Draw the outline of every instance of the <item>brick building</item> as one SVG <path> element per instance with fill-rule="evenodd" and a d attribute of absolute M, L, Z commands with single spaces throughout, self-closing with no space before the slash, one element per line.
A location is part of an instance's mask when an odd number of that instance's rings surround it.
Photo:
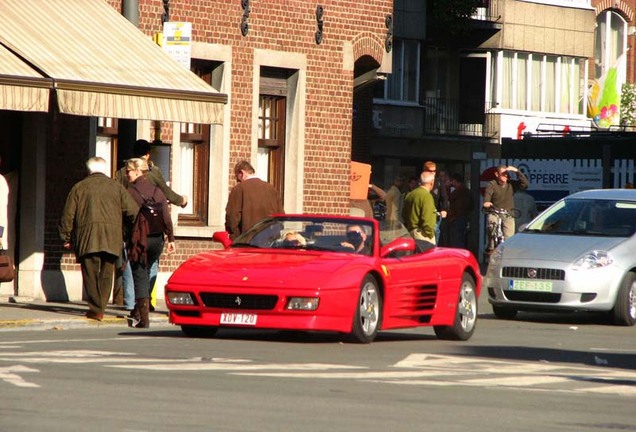
<path fill-rule="evenodd" d="M 7 162 L 3 164 L 3 173 L 13 170 L 20 172 L 20 192 L 16 204 L 15 254 L 20 273 L 14 287 L 2 284 L 0 295 L 14 295 L 52 300 L 78 300 L 82 297 L 81 276 L 73 256 L 62 249 L 56 226 L 68 191 L 84 174 L 84 161 L 95 154 L 109 159 L 114 172 L 131 153 L 132 143 L 140 137 L 155 142 L 152 159 L 159 165 L 175 190 L 190 197 L 186 209 L 171 208 L 177 239 L 177 254 L 161 257 L 159 288 L 174 268 L 191 255 L 213 247 L 212 233 L 223 228 L 225 203 L 234 181 L 232 167 L 240 159 L 250 160 L 260 176 L 277 186 L 287 212 L 348 213 L 354 88 L 376 78 L 378 72 L 390 72 L 393 0 L 311 2 L 303 0 L 220 0 L 211 2 L 165 0 L 105 1 L 116 15 L 124 15 L 148 40 L 163 29 L 163 21 L 191 23 L 191 70 L 217 92 L 213 95 L 192 83 L 193 90 L 172 92 L 168 83 L 161 89 L 141 89 L 132 83 L 100 84 L 98 89 L 87 89 L 104 58 L 100 49 L 115 45 L 129 63 L 129 70 L 121 73 L 132 80 L 151 76 L 151 70 L 135 69 L 143 56 L 134 50 L 136 42 L 114 41 L 108 34 L 119 21 L 108 13 L 93 11 L 94 0 L 53 0 L 48 7 L 67 11 L 67 20 L 82 20 L 95 28 L 91 40 L 80 35 L 61 36 L 55 42 L 62 48 L 91 50 L 96 64 L 74 65 L 82 85 L 73 90 L 83 98 L 98 92 L 108 94 L 114 86 L 126 87 L 124 98 L 153 103 L 138 105 L 139 114 L 108 115 L 110 111 L 91 99 L 84 111 L 74 111 L 64 103 L 63 80 L 30 58 L 30 48 L 10 43 L 8 34 L 0 34 L 0 48 L 7 47 L 38 73 L 30 82 L 27 71 L 19 83 L 0 68 L 0 153 Z M 47 102 L 37 108 L 9 103 L 15 90 L 35 92 Z M 36 8 L 24 7 L 24 16 L 10 17 L 18 28 L 34 20 L 45 27 L 47 15 Z M 187 115 L 177 114 L 200 104 L 213 120 L 187 123 Z M 18 0 L 1 0 L 0 17 L 5 18 L 6 8 Z M 148 63 L 173 61 L 154 53 L 155 59 L 146 58 Z M 118 65 L 106 64 L 110 75 L 119 75 Z M 188 80 L 174 71 L 175 84 Z M 33 53 L 53 48 L 35 46 Z M 66 56 L 55 53 L 63 67 Z M 175 103 L 172 113 L 162 111 Z M 177 99 L 184 99 L 187 105 L 179 105 Z M 96 45 L 81 47 L 82 41 Z M 35 0 L 21 0 L 27 6 Z M 49 38 L 57 37 L 53 27 Z"/>

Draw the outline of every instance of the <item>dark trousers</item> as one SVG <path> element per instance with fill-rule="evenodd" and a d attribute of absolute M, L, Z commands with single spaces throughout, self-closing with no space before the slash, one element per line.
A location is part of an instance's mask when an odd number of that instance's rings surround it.
<path fill-rule="evenodd" d="M 464 216 L 457 218 L 450 223 L 447 228 L 448 237 L 447 235 L 448 242 L 446 246 L 452 247 L 463 248 L 467 248 L 467 235 L 468 217 Z"/>
<path fill-rule="evenodd" d="M 112 290 L 114 270 L 114 265 L 117 257 L 108 253 L 100 252 L 87 255 L 80 257 L 80 263 L 85 291 L 86 291 L 88 304 L 90 311 L 96 314 L 103 314 L 106 308 Z"/>
<path fill-rule="evenodd" d="M 147 245 L 146 262 L 139 261 L 135 262 L 130 262 L 133 278 L 135 290 L 135 299 L 140 299 L 149 298 L 150 292 L 150 268 L 153 262 L 159 259 L 160 256 L 163 251 L 164 241 L 163 235 L 157 236 L 148 236 L 147 241 Z"/>

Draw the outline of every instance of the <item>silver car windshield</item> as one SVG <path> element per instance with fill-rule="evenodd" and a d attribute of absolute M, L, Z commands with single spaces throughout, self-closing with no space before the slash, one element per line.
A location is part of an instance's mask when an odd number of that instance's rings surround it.
<path fill-rule="evenodd" d="M 636 202 L 594 199 L 570 199 L 566 198 L 554 204 L 545 211 L 534 221 L 525 227 L 524 232 L 535 233 L 600 236 L 615 237 L 631 237 L 636 230 Z"/>

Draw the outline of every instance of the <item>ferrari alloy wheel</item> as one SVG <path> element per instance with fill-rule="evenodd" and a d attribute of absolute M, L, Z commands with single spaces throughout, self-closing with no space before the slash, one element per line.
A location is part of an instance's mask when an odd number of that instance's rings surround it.
<path fill-rule="evenodd" d="M 184 334 L 189 337 L 202 338 L 206 338 L 213 337 L 217 331 L 217 327 L 206 326 L 202 326 L 182 325 L 181 329 Z"/>
<path fill-rule="evenodd" d="M 372 275 L 366 275 L 362 282 L 354 319 L 352 332 L 350 336 L 354 342 L 363 343 L 371 343 L 376 337 L 381 324 L 382 310 L 382 301 L 377 281 Z"/>
<path fill-rule="evenodd" d="M 460 340 L 464 341 L 470 339 L 475 330 L 477 318 L 477 298 L 475 280 L 468 274 L 464 272 L 459 292 L 459 296 L 457 308 L 453 325 L 449 326 L 434 326 L 434 330 L 439 339 Z"/>
<path fill-rule="evenodd" d="M 625 277 L 619 290 L 613 311 L 613 315 L 615 324 L 625 326 L 633 326 L 636 322 L 636 273 L 630 272 Z"/>

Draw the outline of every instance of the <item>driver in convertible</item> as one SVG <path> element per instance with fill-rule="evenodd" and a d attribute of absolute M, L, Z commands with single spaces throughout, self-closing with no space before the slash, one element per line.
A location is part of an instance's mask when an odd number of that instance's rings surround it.
<path fill-rule="evenodd" d="M 371 255 L 371 246 L 367 242 L 367 235 L 364 229 L 359 225 L 351 225 L 347 227 L 346 234 L 346 241 L 341 242 L 341 246 L 345 248 L 352 249 L 355 253 L 367 255 Z"/>
<path fill-rule="evenodd" d="M 288 231 L 284 234 L 283 241 L 283 247 L 302 247 L 306 246 L 306 240 L 303 236 L 298 233 L 294 231 Z"/>

